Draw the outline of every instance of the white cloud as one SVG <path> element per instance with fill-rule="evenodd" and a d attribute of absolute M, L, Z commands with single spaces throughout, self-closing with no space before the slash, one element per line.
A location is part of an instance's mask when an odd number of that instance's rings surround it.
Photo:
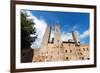
<path fill-rule="evenodd" d="M 83 39 L 89 36 L 89 29 L 85 31 L 80 35 L 80 38 Z"/>
<path fill-rule="evenodd" d="M 66 32 L 68 33 L 62 32 L 61 36 L 61 40 L 64 41 L 69 41 L 67 40 L 72 39 L 72 33 Z"/>
<path fill-rule="evenodd" d="M 81 41 L 81 43 L 85 43 L 84 39 L 89 36 L 89 29 L 85 31 L 81 34 L 76 30 L 75 32 L 77 32 Z M 63 32 L 61 35 L 62 42 L 63 41 L 68 41 L 69 39 L 73 39 L 72 34 L 73 33 L 65 32 L 67 33 Z"/>
<path fill-rule="evenodd" d="M 83 40 L 82 39 L 81 44 L 85 44 L 87 42 Z"/>
<path fill-rule="evenodd" d="M 30 46 L 33 48 L 39 48 L 41 44 L 43 36 L 44 35 L 47 24 L 45 21 L 46 20 L 40 19 L 39 19 L 35 16 L 29 11 L 23 11 L 21 12 L 26 12 L 29 17 L 27 18 L 29 19 L 33 19 L 33 21 L 35 24 L 34 28 L 35 27 L 36 28 L 36 32 L 37 38 L 35 42 Z M 35 36 L 33 35 L 32 35 L 30 36 Z"/>
<path fill-rule="evenodd" d="M 75 31 L 78 27 L 79 26 L 75 25 L 72 27 L 72 31 Z"/>

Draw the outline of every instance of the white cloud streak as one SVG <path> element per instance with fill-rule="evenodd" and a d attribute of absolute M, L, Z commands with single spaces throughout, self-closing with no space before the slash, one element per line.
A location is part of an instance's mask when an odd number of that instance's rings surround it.
<path fill-rule="evenodd" d="M 77 30 L 78 26 L 76 25 L 75 24 L 72 28 L 72 32 L 73 31 Z"/>
<path fill-rule="evenodd" d="M 69 41 L 67 40 L 72 39 L 72 33 L 66 32 L 68 33 L 62 32 L 61 36 L 61 40 L 64 41 Z"/>
<path fill-rule="evenodd" d="M 85 31 L 80 35 L 81 40 L 82 39 L 83 39 L 89 36 L 90 32 L 89 34 L 89 29 Z"/>

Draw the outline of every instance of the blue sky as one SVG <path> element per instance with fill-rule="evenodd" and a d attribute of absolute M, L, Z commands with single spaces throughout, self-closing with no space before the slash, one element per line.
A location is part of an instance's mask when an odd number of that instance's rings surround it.
<path fill-rule="evenodd" d="M 69 12 L 57 12 L 43 11 L 31 11 L 33 15 L 35 15 L 38 19 L 42 19 L 46 21 L 49 25 L 56 25 L 54 24 L 59 23 L 62 28 L 62 32 L 63 30 L 66 31 L 71 32 L 72 26 L 76 26 L 75 25 L 79 27 L 77 30 L 81 33 L 85 31 L 83 30 L 87 30 L 89 27 L 89 13 L 83 13 Z"/>
<path fill-rule="evenodd" d="M 89 13 L 85 13 L 73 12 L 62 12 L 48 11 L 42 11 L 28 10 L 27 13 L 32 17 L 33 16 L 34 17 L 33 20 L 35 18 L 40 21 L 42 21 L 47 25 L 53 26 L 57 23 L 59 23 L 61 28 L 61 32 L 62 34 L 60 35 L 64 36 L 63 35 L 65 36 L 61 38 L 65 38 L 65 40 L 67 36 L 69 38 L 71 35 L 72 30 L 77 31 L 79 33 L 82 45 L 83 44 L 89 44 L 90 35 L 89 34 L 89 27 L 90 23 L 89 19 L 90 21 L 89 17 Z"/>

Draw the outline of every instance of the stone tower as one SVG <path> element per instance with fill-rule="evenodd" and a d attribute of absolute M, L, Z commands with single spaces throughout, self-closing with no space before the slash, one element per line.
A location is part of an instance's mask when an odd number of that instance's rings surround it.
<path fill-rule="evenodd" d="M 50 37 L 50 33 L 51 29 L 50 26 L 47 26 L 42 40 L 41 44 L 41 48 L 46 47 L 48 43 Z"/>
<path fill-rule="evenodd" d="M 80 45 L 80 40 L 78 32 L 74 31 L 72 33 L 73 39 L 76 44 L 76 45 Z"/>
<path fill-rule="evenodd" d="M 55 27 L 55 31 L 54 42 L 55 45 L 60 45 L 61 43 L 61 34 L 60 29 L 60 25 L 56 25 Z"/>

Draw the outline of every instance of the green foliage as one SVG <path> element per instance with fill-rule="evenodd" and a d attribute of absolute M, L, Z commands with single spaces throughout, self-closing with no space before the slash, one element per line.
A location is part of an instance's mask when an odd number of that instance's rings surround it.
<path fill-rule="evenodd" d="M 21 12 L 21 49 L 25 49 L 30 48 L 30 47 L 32 43 L 33 42 L 34 42 L 37 37 L 37 36 L 32 37 L 29 35 L 34 34 L 35 36 L 36 31 L 34 30 L 36 30 L 34 26 L 35 24 L 31 19 L 27 19 L 28 15 L 25 13 Z"/>

